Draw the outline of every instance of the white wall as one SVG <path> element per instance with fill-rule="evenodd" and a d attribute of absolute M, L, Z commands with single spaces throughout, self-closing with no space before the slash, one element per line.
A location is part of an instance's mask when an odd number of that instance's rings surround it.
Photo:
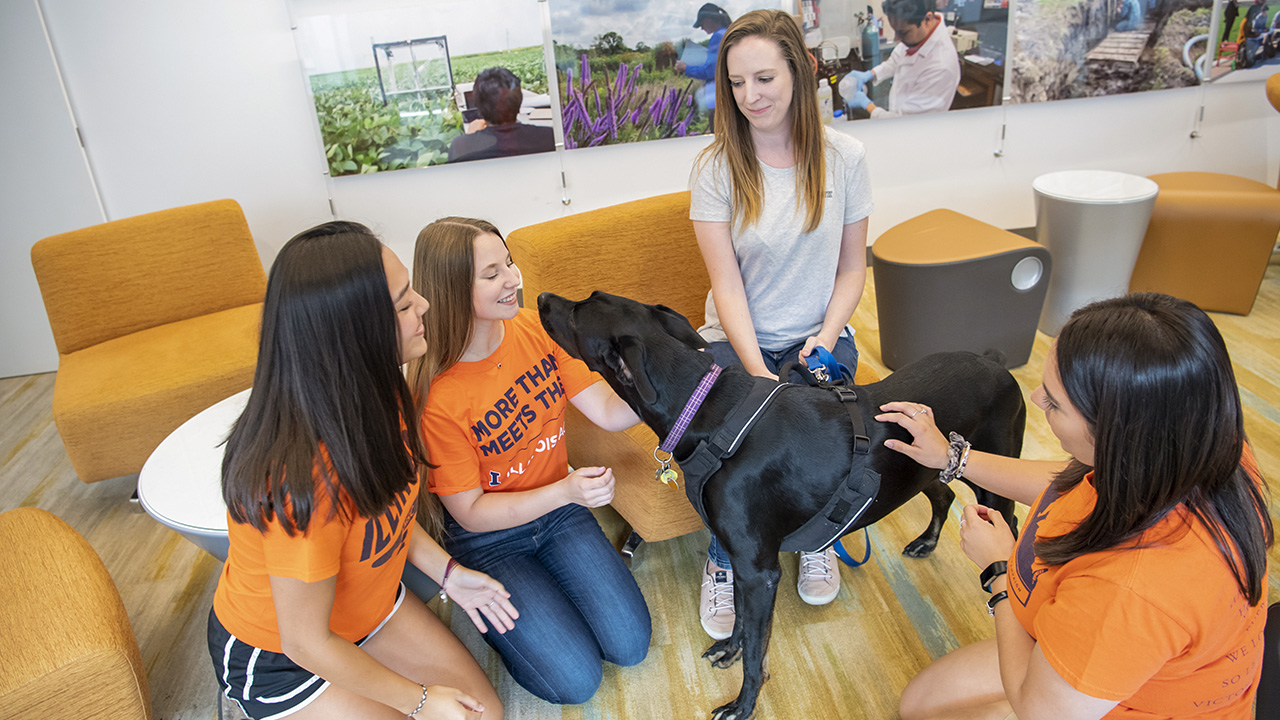
<path fill-rule="evenodd" d="M 6 99 L 4 112 L 0 112 L 0 137 L 4 138 L 6 166 L 0 185 L 0 217 L 5 218 L 4 232 L 0 234 L 0 376 L 19 375 L 45 371 L 56 366 L 57 354 L 30 261 L 30 245 L 39 238 L 99 222 L 103 219 L 68 110 L 35 1 L 27 0 L 0 3 L 0 69 L 0 93 Z"/>
<path fill-rule="evenodd" d="M 329 192 L 339 216 L 369 222 L 408 261 L 416 232 L 429 221 L 449 213 L 487 217 L 504 230 L 626 200 L 685 188 L 691 160 L 707 141 L 695 138 L 481 162 L 328 181 L 283 0 L 227 0 L 217 3 L 127 0 L 104 3 L 40 0 L 110 219 L 221 197 L 241 202 L 266 263 L 293 233 L 329 217 Z M 1267 103 L 1260 82 L 963 112 L 941 116 L 839 124 L 867 144 L 877 208 L 871 223 L 871 238 L 899 222 L 935 207 L 949 207 L 1002 227 L 1026 227 L 1035 224 L 1030 181 L 1043 172 L 1074 168 L 1109 169 L 1143 174 L 1191 169 L 1232 173 L 1271 183 L 1276 178 L 1280 117 Z M 3 206 L 15 231 L 0 235 L 4 303 L 0 310 L 0 349 L 38 342 L 42 309 L 34 287 L 10 287 L 11 263 L 24 263 L 31 244 L 47 233 L 97 221 L 56 217 L 58 230 L 42 229 L 47 216 L 63 214 L 56 191 L 45 204 L 11 201 L 6 191 Z M 0 82 L 5 98 L 46 93 L 52 78 L 19 85 L 7 72 Z M 46 357 L 40 367 L 15 362 L 0 352 L 0 376 L 54 369 L 57 358 Z M 3 39 L 14 33 L 29 41 L 30 28 L 10 26 L 8 8 L 7 4 Z M 1207 108 L 1198 139 L 1190 138 L 1202 95 Z M 30 182 L 30 174 L 11 170 L 5 186 Z M 561 204 L 560 174 L 563 167 L 570 205 Z M 1001 147 L 1001 123 L 1008 125 Z"/>

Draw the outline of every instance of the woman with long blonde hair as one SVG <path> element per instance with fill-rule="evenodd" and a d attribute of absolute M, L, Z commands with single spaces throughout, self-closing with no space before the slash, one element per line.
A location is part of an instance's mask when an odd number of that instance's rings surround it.
<path fill-rule="evenodd" d="M 486 221 L 450 216 L 426 226 L 417 237 L 413 281 L 433 307 L 425 319 L 426 354 L 409 369 L 432 465 L 427 482 L 444 506 L 444 546 L 465 565 L 487 573 L 502 583 L 520 605 L 521 615 L 512 630 L 484 637 L 498 652 L 516 682 L 550 703 L 575 704 L 591 699 L 603 678 L 603 660 L 624 666 L 638 664 L 647 654 L 651 630 L 649 613 L 637 584 L 589 510 L 611 502 L 615 482 L 609 467 L 582 467 L 569 473 L 564 435 L 568 402 L 606 430 L 623 430 L 639 422 L 637 416 L 600 378 L 554 343 L 543 329 L 536 311 L 521 309 L 517 303 L 520 275 L 497 228 Z"/>
<path fill-rule="evenodd" d="M 702 333 L 719 365 L 739 363 L 753 374 L 772 378 L 782 364 L 825 348 L 850 369 L 856 366 L 857 352 L 848 322 L 860 300 L 864 288 L 867 218 L 873 209 L 864 148 L 858 140 L 824 126 L 818 112 L 814 62 L 793 17 L 782 11 L 758 10 L 743 15 L 728 28 L 720 47 L 716 87 L 718 109 L 715 140 L 695 161 L 690 215 L 711 282 Z M 714 639 L 728 637 L 734 625 L 731 557 L 713 535 L 702 577 L 701 625 Z M 827 604 L 839 593 L 839 575 L 834 553 L 801 553 L 798 592 L 810 604 Z"/>

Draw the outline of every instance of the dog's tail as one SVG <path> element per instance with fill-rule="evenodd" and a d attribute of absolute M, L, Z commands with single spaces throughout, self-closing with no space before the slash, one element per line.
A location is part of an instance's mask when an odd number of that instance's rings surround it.
<path fill-rule="evenodd" d="M 1006 366 L 1007 355 L 997 348 L 990 348 L 983 353 L 982 356 L 1002 366 Z"/>

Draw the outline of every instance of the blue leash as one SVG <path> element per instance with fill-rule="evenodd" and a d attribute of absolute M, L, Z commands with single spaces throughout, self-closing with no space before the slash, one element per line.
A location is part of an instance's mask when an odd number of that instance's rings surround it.
<path fill-rule="evenodd" d="M 844 382 L 853 383 L 854 375 L 848 367 L 836 361 L 832 353 L 822 346 L 818 346 L 812 353 L 805 358 L 810 370 L 819 381 L 837 384 Z"/>
<path fill-rule="evenodd" d="M 853 384 L 854 376 L 848 367 L 836 361 L 833 355 L 825 347 L 819 346 L 809 355 L 805 357 L 812 373 L 821 381 L 836 384 L 844 382 Z M 842 562 L 851 567 L 859 567 L 870 560 L 871 550 L 868 530 L 864 527 L 863 532 L 865 544 L 864 553 L 861 560 L 854 560 L 844 546 L 842 540 L 837 540 L 832 547 Z"/>
<path fill-rule="evenodd" d="M 842 544 L 842 540 L 838 540 L 834 543 L 833 548 L 838 557 L 847 565 L 853 567 L 857 567 L 862 565 L 869 561 L 871 554 L 871 548 L 869 538 L 869 533 L 867 528 L 863 528 L 863 532 L 865 543 L 864 554 L 862 560 L 854 560 Z"/>

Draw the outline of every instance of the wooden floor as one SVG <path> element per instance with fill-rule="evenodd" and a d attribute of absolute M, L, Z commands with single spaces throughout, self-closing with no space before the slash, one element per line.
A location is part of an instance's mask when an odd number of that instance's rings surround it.
<path fill-rule="evenodd" d="M 993 631 L 972 566 L 959 550 L 956 522 L 949 522 L 934 557 L 920 561 L 904 558 L 899 552 L 927 523 L 927 504 L 920 496 L 871 531 L 872 561 L 860 569 L 844 569 L 842 592 L 834 603 L 817 609 L 801 603 L 794 590 L 795 563 L 785 559 L 770 655 L 772 679 L 764 688 L 758 718 L 895 718 L 898 695 L 910 677 L 935 657 L 962 644 L 990 636 Z M 205 645 L 205 621 L 221 564 L 129 504 L 132 477 L 84 486 L 73 474 L 50 414 L 53 374 L 0 380 L 0 509 L 36 505 L 57 514 L 87 538 L 101 556 L 120 589 L 143 653 L 156 719 L 214 718 L 217 714 L 216 687 Z M 515 685 L 466 619 L 445 616 L 493 679 L 511 718 L 698 718 L 735 695 L 741 669 L 715 670 L 698 657 L 709 643 L 697 620 L 697 595 L 707 538 L 705 532 L 640 548 L 633 569 L 653 613 L 653 640 L 647 661 L 634 668 L 607 667 L 603 687 L 589 704 L 561 708 L 538 701 Z M 1251 316 L 1214 315 L 1232 352 L 1246 410 L 1246 427 L 1274 494 L 1280 481 L 1280 265 L 1272 264 Z M 881 371 L 874 293 L 870 284 L 855 318 L 862 358 Z M 1024 456 L 1035 458 L 1063 457 L 1038 410 L 1030 411 Z M 1025 392 L 1035 388 L 1051 340 L 1040 334 L 1030 363 L 1014 372 Z M 619 540 L 624 529 L 617 515 L 607 510 L 599 514 L 605 529 Z M 1272 572 L 1270 600 L 1280 599 L 1280 585 Z M 1272 562 L 1280 565 L 1280 550 L 1272 550 Z"/>

